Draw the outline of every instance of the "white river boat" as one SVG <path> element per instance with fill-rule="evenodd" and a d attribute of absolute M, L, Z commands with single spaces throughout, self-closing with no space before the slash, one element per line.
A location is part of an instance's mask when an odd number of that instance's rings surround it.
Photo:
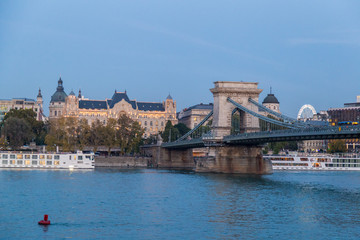
<path fill-rule="evenodd" d="M 264 155 L 263 158 L 271 161 L 274 170 L 321 170 L 344 171 L 360 171 L 360 154 L 345 154 L 329 155 L 325 154 L 321 155 L 294 155 Z"/>
<path fill-rule="evenodd" d="M 0 152 L 0 168 L 19 168 L 42 169 L 94 169 L 94 153 L 84 153 L 80 151 L 76 153 L 45 153 L 23 152 L 12 152 Z"/>

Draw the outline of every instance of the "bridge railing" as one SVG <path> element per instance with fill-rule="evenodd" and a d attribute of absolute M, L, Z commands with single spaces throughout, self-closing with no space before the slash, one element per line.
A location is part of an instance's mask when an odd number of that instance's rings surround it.
<path fill-rule="evenodd" d="M 297 129 L 286 130 L 282 130 L 257 132 L 245 133 L 233 135 L 231 135 L 224 137 L 224 141 L 238 140 L 245 139 L 255 138 L 270 137 L 275 136 L 279 137 L 281 136 L 304 135 L 310 135 L 321 134 L 326 135 L 330 133 L 335 133 L 342 134 L 358 132 L 360 135 L 360 127 L 358 126 L 348 126 L 346 127 L 317 127 Z"/>

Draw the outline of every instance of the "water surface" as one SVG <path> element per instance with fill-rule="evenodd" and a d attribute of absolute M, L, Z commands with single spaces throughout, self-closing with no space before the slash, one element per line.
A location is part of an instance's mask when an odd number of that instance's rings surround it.
<path fill-rule="evenodd" d="M 82 239 L 267 239 L 360 239 L 360 172 L 276 172 L 272 175 L 260 176 L 252 176 L 213 174 L 202 174 L 190 172 L 145 169 L 137 170 L 120 170 L 103 169 L 94 171 L 38 170 L 0 170 L 0 238 L 5 239 L 65 239 L 69 238 Z M 46 213 L 53 224 L 45 228 L 36 224 Z"/>

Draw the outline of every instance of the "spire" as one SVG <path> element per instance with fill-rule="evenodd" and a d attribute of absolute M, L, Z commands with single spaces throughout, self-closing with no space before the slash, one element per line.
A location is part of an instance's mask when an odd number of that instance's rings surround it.
<path fill-rule="evenodd" d="M 37 96 L 38 98 L 42 98 L 41 89 L 39 87 L 39 91 Z"/>
<path fill-rule="evenodd" d="M 172 100 L 173 99 L 170 94 L 170 92 L 168 96 L 166 99 L 168 100 Z"/>
<path fill-rule="evenodd" d="M 61 78 L 61 76 L 58 81 L 58 85 L 57 90 L 59 91 L 63 91 L 64 90 L 63 86 L 63 82 Z"/>
<path fill-rule="evenodd" d="M 79 97 L 79 99 L 82 98 L 81 91 L 81 89 L 79 89 L 78 99 Z"/>
<path fill-rule="evenodd" d="M 270 85 L 270 94 L 272 94 L 272 87 Z"/>

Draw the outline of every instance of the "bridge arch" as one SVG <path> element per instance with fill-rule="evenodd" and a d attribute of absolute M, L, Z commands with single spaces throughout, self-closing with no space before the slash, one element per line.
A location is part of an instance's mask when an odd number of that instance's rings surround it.
<path fill-rule="evenodd" d="M 212 130 L 213 136 L 217 138 L 221 138 L 224 136 L 230 135 L 232 127 L 232 119 L 233 115 L 234 105 L 226 99 L 230 98 L 239 103 L 245 107 L 253 111 L 258 112 L 258 108 L 254 104 L 249 103 L 248 99 L 251 98 L 258 102 L 259 94 L 263 91 L 260 89 L 258 89 L 258 83 L 252 82 L 231 82 L 219 81 L 214 83 L 215 87 L 209 90 L 213 93 L 214 98 L 214 102 L 213 109 L 214 113 L 213 117 Z M 253 132 L 259 130 L 259 119 L 245 112 L 241 112 L 240 116 L 241 114 L 243 132 Z"/>

